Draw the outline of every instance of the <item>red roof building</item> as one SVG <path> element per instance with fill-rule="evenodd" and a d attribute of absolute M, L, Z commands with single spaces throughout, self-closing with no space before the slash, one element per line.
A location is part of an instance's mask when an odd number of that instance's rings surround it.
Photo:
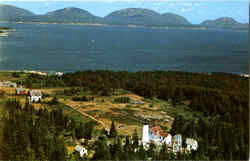
<path fill-rule="evenodd" d="M 168 133 L 164 133 L 164 132 L 161 128 L 160 126 L 155 126 L 150 129 L 152 131 L 155 136 L 162 136 L 164 138 L 168 136 L 169 134 Z"/>

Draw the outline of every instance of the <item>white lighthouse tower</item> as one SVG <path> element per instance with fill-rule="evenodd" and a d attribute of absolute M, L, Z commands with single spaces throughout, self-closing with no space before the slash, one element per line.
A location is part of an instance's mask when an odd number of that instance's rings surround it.
<path fill-rule="evenodd" d="M 150 142 L 149 133 L 149 126 L 147 121 L 145 121 L 143 125 L 142 132 L 142 143 L 145 144 L 149 143 Z"/>

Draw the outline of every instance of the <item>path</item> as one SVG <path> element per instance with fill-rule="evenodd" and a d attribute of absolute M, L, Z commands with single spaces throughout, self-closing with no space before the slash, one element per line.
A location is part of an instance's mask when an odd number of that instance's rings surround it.
<path fill-rule="evenodd" d="M 72 104 L 67 103 L 63 102 L 63 103 L 75 111 L 76 111 L 82 114 L 82 115 L 87 117 L 97 122 L 103 126 L 105 128 L 107 128 L 103 121 L 99 120 L 94 117 L 90 115 L 85 112 L 78 110 L 78 108 L 77 107 L 73 107 Z"/>

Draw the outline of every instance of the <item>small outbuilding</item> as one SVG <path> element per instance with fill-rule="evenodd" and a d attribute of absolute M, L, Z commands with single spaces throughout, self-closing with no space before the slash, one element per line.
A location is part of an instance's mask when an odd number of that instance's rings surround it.
<path fill-rule="evenodd" d="M 22 88 L 16 88 L 16 95 L 26 95 L 26 90 L 25 89 L 21 87 Z"/>
<path fill-rule="evenodd" d="M 187 138 L 185 142 L 187 146 L 187 148 L 186 149 L 190 151 L 193 150 L 195 150 L 195 152 L 198 148 L 198 143 L 195 139 Z"/>
<path fill-rule="evenodd" d="M 174 136 L 173 153 L 174 152 L 180 152 L 182 148 L 182 138 L 181 134 L 178 134 Z"/>
<path fill-rule="evenodd" d="M 17 86 L 17 84 L 13 82 L 9 81 L 3 81 L 5 82 L 0 82 L 0 86 L 3 87 L 9 87 L 16 88 Z"/>
<path fill-rule="evenodd" d="M 75 151 L 79 152 L 80 153 L 80 157 L 88 156 L 88 152 L 87 149 L 80 145 L 78 145 L 75 147 Z"/>
<path fill-rule="evenodd" d="M 42 92 L 39 90 L 32 90 L 30 91 L 29 92 L 29 97 L 28 98 L 30 102 L 38 102 L 42 100 Z"/>

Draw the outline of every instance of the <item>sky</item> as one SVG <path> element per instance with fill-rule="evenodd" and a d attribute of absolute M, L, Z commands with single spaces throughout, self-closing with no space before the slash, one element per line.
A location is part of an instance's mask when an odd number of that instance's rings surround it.
<path fill-rule="evenodd" d="M 22 8 L 27 9 L 37 14 L 43 14 L 59 9 L 67 7 L 76 7 L 84 9 L 97 16 L 103 17 L 109 14 L 114 11 L 121 9 L 128 8 L 144 8 L 151 9 L 160 13 L 164 13 L 168 12 L 177 14 L 183 16 L 188 19 L 191 23 L 196 24 L 200 23 L 205 20 L 210 19 L 215 19 L 221 17 L 231 17 L 240 22 L 245 23 L 249 22 L 249 4 L 248 0 L 77 0 L 79 1 L 71 0 L 66 0 L 64 1 L 56 0 L 0 0 L 0 4 L 7 4 L 16 6 Z"/>

